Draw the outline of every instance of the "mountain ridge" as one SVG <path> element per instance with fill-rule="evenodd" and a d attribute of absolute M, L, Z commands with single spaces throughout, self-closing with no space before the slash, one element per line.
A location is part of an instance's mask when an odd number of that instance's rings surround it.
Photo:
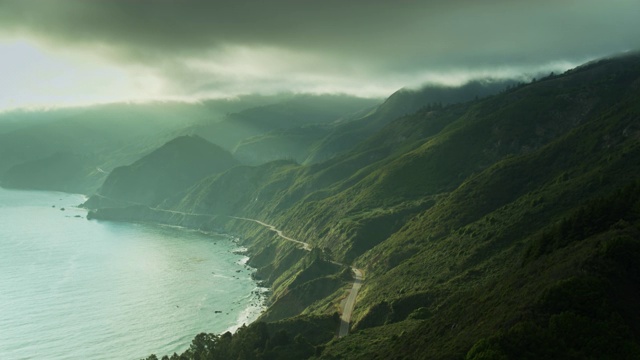
<path fill-rule="evenodd" d="M 100 196 L 113 200 L 152 206 L 159 204 L 167 197 L 184 191 L 205 177 L 222 172 L 240 164 L 231 154 L 220 147 L 209 142 L 200 137 L 187 135 L 178 137 L 172 140 L 145 156 L 130 165 L 116 168 L 108 175 L 98 192 Z M 90 201 L 84 205 L 92 208 L 94 201 Z"/>

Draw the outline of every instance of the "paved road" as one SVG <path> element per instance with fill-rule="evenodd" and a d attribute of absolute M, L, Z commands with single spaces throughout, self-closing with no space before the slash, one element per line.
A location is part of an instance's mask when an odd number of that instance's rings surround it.
<path fill-rule="evenodd" d="M 250 221 L 255 222 L 261 225 L 266 227 L 270 230 L 274 232 L 280 237 L 284 239 L 298 244 L 302 246 L 303 249 L 307 251 L 311 251 L 312 247 L 312 245 L 308 243 L 293 239 L 284 235 L 282 231 L 278 229 L 274 226 L 255 219 L 236 217 L 230 216 L 231 218 Z"/>
<path fill-rule="evenodd" d="M 358 293 L 362 285 L 364 276 L 363 271 L 354 267 L 350 267 L 353 273 L 354 279 L 352 287 L 349 291 L 349 294 L 346 299 L 342 301 L 341 306 L 343 310 L 340 321 L 340 326 L 338 336 L 341 337 L 348 335 L 350 326 L 350 322 L 353 310 L 355 306 Z M 270 229 L 270 230 L 275 232 L 283 239 L 300 244 L 304 250 L 309 251 L 312 249 L 312 245 L 289 237 L 285 236 L 282 231 L 274 227 L 274 226 L 255 219 L 236 217 L 231 217 L 231 218 L 255 222 Z M 348 267 L 348 265 L 332 261 L 332 263 L 342 266 Z"/>
<path fill-rule="evenodd" d="M 353 310 L 355 306 L 357 296 L 360 289 L 362 285 L 364 275 L 362 270 L 352 267 L 354 278 L 354 282 L 351 289 L 350 288 L 349 294 L 342 304 L 343 312 L 342 312 L 338 337 L 343 337 L 349 334 L 350 322 Z"/>
<path fill-rule="evenodd" d="M 96 193 L 90 196 L 94 196 L 114 201 L 128 204 L 138 206 L 142 206 L 146 207 L 151 210 L 155 211 L 181 215 L 190 216 L 203 216 L 208 217 L 214 216 L 213 214 L 197 213 L 183 212 L 181 211 L 165 209 L 157 207 L 151 207 L 150 205 L 142 203 L 129 201 L 127 200 L 117 199 Z"/>

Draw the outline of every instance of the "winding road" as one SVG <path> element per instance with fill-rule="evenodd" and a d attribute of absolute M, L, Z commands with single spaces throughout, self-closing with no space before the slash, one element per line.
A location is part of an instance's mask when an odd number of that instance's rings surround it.
<path fill-rule="evenodd" d="M 342 337 L 347 336 L 349 332 L 351 316 L 354 308 L 358 292 L 362 285 L 364 275 L 362 270 L 352 267 L 351 267 L 354 277 L 354 282 L 351 289 L 349 291 L 349 295 L 342 301 L 341 306 L 343 310 L 340 321 L 340 326 L 338 334 L 338 337 Z"/>
<path fill-rule="evenodd" d="M 350 268 L 353 273 L 354 281 L 352 286 L 348 293 L 347 297 L 341 302 L 342 314 L 340 320 L 340 325 L 338 333 L 338 337 L 343 337 L 348 335 L 352 313 L 355 306 L 358 293 L 362 285 L 364 278 L 364 272 L 360 269 L 336 262 L 332 262 L 332 263 Z M 278 229 L 274 226 L 255 219 L 230 216 L 231 218 L 255 222 L 263 226 L 276 233 L 280 237 L 284 239 L 301 245 L 304 250 L 311 251 L 312 245 L 308 243 L 304 242 L 285 236 L 282 231 Z"/>
<path fill-rule="evenodd" d="M 302 246 L 303 249 L 307 251 L 311 251 L 312 247 L 312 245 L 295 239 L 293 239 L 284 235 L 282 231 L 278 229 L 274 226 L 255 219 L 246 218 L 230 216 L 228 217 L 241 220 L 251 221 L 259 224 L 265 227 L 274 232 L 280 237 L 284 239 L 298 244 Z"/>

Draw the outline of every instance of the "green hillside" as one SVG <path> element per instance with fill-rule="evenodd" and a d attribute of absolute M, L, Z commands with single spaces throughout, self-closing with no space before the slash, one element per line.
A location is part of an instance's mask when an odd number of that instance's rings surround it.
<path fill-rule="evenodd" d="M 116 168 L 111 172 L 98 192 L 86 205 L 90 207 L 100 204 L 103 199 L 121 201 L 127 204 L 142 204 L 155 206 L 168 197 L 184 191 L 205 177 L 225 171 L 239 164 L 232 155 L 218 146 L 210 143 L 198 136 L 181 136 L 170 141 L 139 160 L 130 165 Z"/>
<path fill-rule="evenodd" d="M 156 221 L 241 233 L 252 254 L 251 264 L 258 269 L 255 275 L 271 287 L 270 307 L 261 320 L 233 334 L 198 336 L 182 359 L 209 358 L 285 359 L 290 358 L 347 359 L 427 358 L 432 359 L 588 358 L 634 359 L 640 357 L 640 266 L 640 140 L 640 55 L 635 54 L 599 61 L 482 99 L 449 105 L 427 104 L 416 112 L 396 119 L 343 155 L 309 166 L 283 160 L 255 167 L 243 166 L 203 179 L 184 194 L 165 201 L 160 208 L 99 209 L 90 214 L 96 218 Z M 330 261 L 355 265 L 367 274 L 351 322 L 352 334 L 341 339 L 328 335 L 337 331 L 336 311 L 351 281 L 348 269 Z M 307 253 L 258 225 L 226 215 L 258 219 L 274 225 L 291 237 L 313 244 L 316 249 Z M 180 212 L 169 217 L 167 210 Z"/>

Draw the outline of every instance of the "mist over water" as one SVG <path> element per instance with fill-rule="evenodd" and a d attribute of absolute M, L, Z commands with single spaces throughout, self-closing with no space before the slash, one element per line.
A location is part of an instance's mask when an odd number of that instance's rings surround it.
<path fill-rule="evenodd" d="M 161 355 L 184 351 L 194 336 L 201 332 L 223 332 L 256 318 L 261 306 L 256 292 L 257 286 L 243 262 L 243 256 L 231 252 L 238 247 L 227 237 L 174 228 L 148 225 L 91 221 L 85 220 L 86 211 L 73 207 L 83 201 L 83 196 L 46 192 L 13 191 L 0 189 L 0 359 L 44 358 L 49 359 L 138 359 L 153 353 Z"/>

